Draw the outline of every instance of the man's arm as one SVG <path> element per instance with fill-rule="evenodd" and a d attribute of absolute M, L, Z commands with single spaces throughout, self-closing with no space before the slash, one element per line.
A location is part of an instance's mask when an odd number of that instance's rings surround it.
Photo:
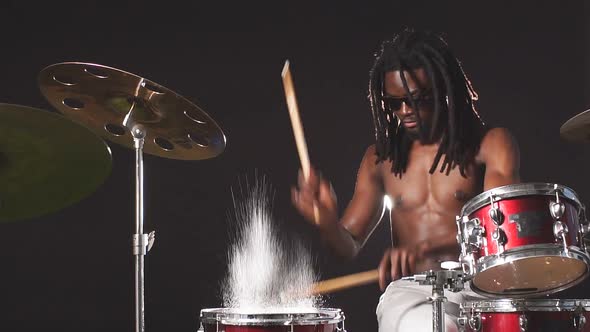
<path fill-rule="evenodd" d="M 329 182 L 319 177 L 313 171 L 307 182 L 300 173 L 299 180 L 299 188 L 293 190 L 293 204 L 306 219 L 314 224 L 319 228 L 322 237 L 337 254 L 344 257 L 351 258 L 355 257 L 377 225 L 382 216 L 384 193 L 382 182 L 376 161 L 375 148 L 372 146 L 367 149 L 363 158 L 357 175 L 357 179 L 353 196 L 341 219 L 338 218 L 336 199 L 335 195 Z"/>
<path fill-rule="evenodd" d="M 501 186 L 520 182 L 520 154 L 517 142 L 507 129 L 503 128 L 493 128 L 487 132 L 482 141 L 478 158 L 481 163 L 485 164 L 484 191 Z"/>

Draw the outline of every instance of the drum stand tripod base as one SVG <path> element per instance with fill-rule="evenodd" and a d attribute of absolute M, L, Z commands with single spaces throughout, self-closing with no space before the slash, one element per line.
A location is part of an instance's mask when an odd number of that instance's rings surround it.
<path fill-rule="evenodd" d="M 433 296 L 427 299 L 432 302 L 433 310 L 433 332 L 445 332 L 445 314 L 444 303 L 448 300 L 444 295 L 444 289 L 436 286 L 438 285 L 433 285 Z"/>
<path fill-rule="evenodd" d="M 432 303 L 433 313 L 432 320 L 433 332 L 445 332 L 445 314 L 444 303 L 448 300 L 444 295 L 444 290 L 447 289 L 453 292 L 458 292 L 464 289 L 464 277 L 462 272 L 457 270 L 447 269 L 449 270 L 431 271 L 433 270 L 428 271 L 424 274 L 418 274 L 413 276 L 403 277 L 402 280 L 414 281 L 419 283 L 421 285 L 432 285 L 432 296 L 427 299 Z M 458 263 L 454 262 L 443 262 L 442 266 L 445 268 L 448 266 L 455 268 Z M 452 263 L 450 265 L 445 263 Z"/>

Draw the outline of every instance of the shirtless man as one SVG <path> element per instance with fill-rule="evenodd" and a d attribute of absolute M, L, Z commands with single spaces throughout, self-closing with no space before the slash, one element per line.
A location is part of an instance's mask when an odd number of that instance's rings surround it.
<path fill-rule="evenodd" d="M 457 230 L 455 218 L 468 200 L 487 189 L 519 182 L 519 153 L 517 143 L 505 128 L 487 128 L 473 107 L 477 96 L 457 59 L 453 56 L 444 40 L 435 34 L 406 29 L 392 40 L 384 42 L 370 73 L 369 97 L 375 128 L 376 143 L 367 148 L 359 168 L 354 194 L 343 215 L 339 217 L 335 195 L 329 182 L 313 170 L 306 181 L 300 172 L 297 188 L 293 188 L 292 195 L 293 204 L 306 219 L 316 225 L 325 241 L 341 256 L 352 258 L 356 256 L 376 227 L 383 213 L 384 195 L 389 196 L 392 202 L 390 225 L 396 243 L 385 252 L 379 265 L 380 287 L 384 291 L 377 310 L 380 331 L 419 330 L 417 324 L 423 325 L 426 330 L 432 330 L 431 307 L 425 300 L 432 288 L 397 279 L 428 270 L 440 270 L 440 261 L 459 259 L 459 247 L 456 241 Z M 463 298 L 453 298 L 448 298 L 455 308 L 446 307 L 448 313 L 456 313 Z M 447 321 L 447 330 L 452 330 L 456 326 L 452 316 Z"/>

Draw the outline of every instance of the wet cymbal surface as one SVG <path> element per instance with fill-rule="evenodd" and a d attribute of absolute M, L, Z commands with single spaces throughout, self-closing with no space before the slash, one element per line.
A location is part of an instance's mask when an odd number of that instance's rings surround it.
<path fill-rule="evenodd" d="M 0 222 L 16 221 L 37 217 L 60 210 L 78 201 L 94 192 L 110 174 L 112 165 L 111 152 L 106 143 L 98 136 L 86 128 L 57 113 L 20 105 L 8 104 L 0 104 Z"/>
<path fill-rule="evenodd" d="M 134 141 L 131 133 L 132 125 L 141 125 L 145 131 L 144 153 L 172 159 L 189 160 L 198 160 L 212 158 L 223 152 L 226 142 L 224 134 L 214 120 L 203 110 L 188 100 L 163 86 L 139 76 L 114 68 L 97 64 L 78 62 L 66 62 L 48 66 L 40 72 L 38 79 L 41 91 L 47 100 L 60 112 L 93 131 L 98 135 L 112 142 L 130 148 L 134 148 Z"/>
<path fill-rule="evenodd" d="M 560 136 L 565 139 L 570 141 L 579 142 L 590 142 L 590 109 L 576 115 L 568 120 L 561 126 L 560 131 Z"/>

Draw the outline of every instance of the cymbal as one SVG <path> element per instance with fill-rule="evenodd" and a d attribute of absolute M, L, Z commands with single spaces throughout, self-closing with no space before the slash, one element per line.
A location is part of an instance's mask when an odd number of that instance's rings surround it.
<path fill-rule="evenodd" d="M 561 126 L 560 131 L 560 136 L 565 139 L 571 141 L 586 142 L 590 142 L 590 109 L 576 115 L 568 120 Z"/>
<path fill-rule="evenodd" d="M 110 149 L 101 138 L 82 126 L 56 113 L 14 104 L 0 104 L 0 222 L 16 221 L 36 217 L 57 211 L 78 201 L 95 191 L 104 181 L 111 171 L 112 162 Z"/>
<path fill-rule="evenodd" d="M 207 113 L 188 100 L 163 86 L 144 78 L 118 69 L 97 64 L 77 62 L 67 62 L 50 65 L 40 72 L 38 79 L 42 94 L 58 111 L 80 123 L 102 137 L 117 144 L 134 149 L 134 141 L 131 133 L 132 125 L 141 125 L 145 130 L 144 152 L 149 154 L 171 159 L 196 160 L 211 158 L 221 154 L 225 147 L 226 139 L 221 129 Z"/>

